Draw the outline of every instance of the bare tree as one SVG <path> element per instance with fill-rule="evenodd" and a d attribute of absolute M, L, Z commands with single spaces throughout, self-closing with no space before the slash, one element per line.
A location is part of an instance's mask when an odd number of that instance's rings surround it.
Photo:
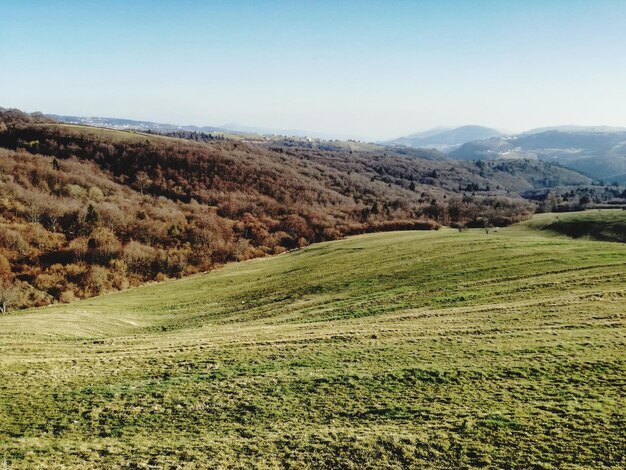
<path fill-rule="evenodd" d="M 0 281 L 0 314 L 4 314 L 8 313 L 9 308 L 15 300 L 17 295 L 17 291 L 14 285 L 7 281 Z"/>
<path fill-rule="evenodd" d="M 143 171 L 138 171 L 135 176 L 137 185 L 138 185 L 140 190 L 140 194 L 142 195 L 144 194 L 144 190 L 152 184 L 152 181 L 147 173 Z"/>

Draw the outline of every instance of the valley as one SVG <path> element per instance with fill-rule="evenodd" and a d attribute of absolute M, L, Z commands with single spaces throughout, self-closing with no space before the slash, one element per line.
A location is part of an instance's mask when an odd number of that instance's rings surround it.
<path fill-rule="evenodd" d="M 0 470 L 215 470 L 626 469 L 626 68 L 624 60 L 626 2 L 414 1 L 217 2 L 39 1 L 3 0 L 0 18 Z"/>
<path fill-rule="evenodd" d="M 217 268 L 225 263 L 273 255 L 315 243 L 362 233 L 396 230 L 436 230 L 442 226 L 469 227 L 506 226 L 529 217 L 541 206 L 521 195 L 529 190 L 537 200 L 545 200 L 548 192 L 566 188 L 570 195 L 554 197 L 542 210 L 580 208 L 585 197 L 590 205 L 614 197 L 584 175 L 553 165 L 534 161 L 457 162 L 434 150 L 364 147 L 352 142 L 330 142 L 285 138 L 256 142 L 185 131 L 165 135 L 58 123 L 42 115 L 6 110 L 0 112 L 0 288 L 11 293 L 11 308 L 51 305 L 140 285 L 148 281 L 177 278 Z"/>

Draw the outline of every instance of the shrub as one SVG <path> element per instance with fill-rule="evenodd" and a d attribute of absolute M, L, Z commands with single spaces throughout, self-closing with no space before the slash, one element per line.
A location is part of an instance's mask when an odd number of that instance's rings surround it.
<path fill-rule="evenodd" d="M 89 199 L 96 202 L 100 202 L 104 199 L 104 195 L 102 191 L 99 187 L 95 186 L 92 186 L 89 190 L 88 195 Z"/>
<path fill-rule="evenodd" d="M 93 261 L 104 265 L 113 259 L 120 256 L 122 251 L 122 246 L 120 242 L 113 231 L 105 227 L 99 227 L 93 231 L 88 241 L 88 250 L 91 254 Z"/>
<path fill-rule="evenodd" d="M 77 298 L 73 290 L 67 290 L 62 292 L 59 296 L 59 301 L 62 303 L 69 303 L 74 301 L 78 299 Z"/>
<path fill-rule="evenodd" d="M 91 294 L 92 295 L 97 295 L 105 292 L 111 289 L 111 284 L 109 280 L 109 274 L 107 269 L 101 266 L 93 265 L 89 270 L 86 282 L 86 287 Z"/>
<path fill-rule="evenodd" d="M 0 279 L 10 279 L 12 276 L 12 271 L 11 266 L 8 260 L 4 255 L 0 254 Z"/>
<path fill-rule="evenodd" d="M 68 197 L 75 199 L 84 199 L 86 195 L 86 192 L 84 188 L 78 185 L 74 184 L 67 184 L 64 188 L 63 194 Z"/>

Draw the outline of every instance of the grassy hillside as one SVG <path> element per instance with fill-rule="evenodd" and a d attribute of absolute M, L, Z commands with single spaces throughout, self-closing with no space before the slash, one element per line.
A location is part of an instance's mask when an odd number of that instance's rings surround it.
<path fill-rule="evenodd" d="M 537 216 L 527 223 L 531 227 L 577 238 L 583 237 L 598 240 L 626 243 L 626 210 L 597 210 L 591 211 L 557 214 L 544 214 Z"/>
<path fill-rule="evenodd" d="M 626 465 L 624 416 L 626 251 L 621 244 L 556 237 L 520 226 L 487 233 L 479 230 L 372 234 L 317 245 L 279 256 L 233 264 L 210 273 L 72 303 L 0 317 L 0 456 L 9 468 L 58 467 L 205 467 L 378 468 L 492 466 L 534 468 L 622 468 Z"/>

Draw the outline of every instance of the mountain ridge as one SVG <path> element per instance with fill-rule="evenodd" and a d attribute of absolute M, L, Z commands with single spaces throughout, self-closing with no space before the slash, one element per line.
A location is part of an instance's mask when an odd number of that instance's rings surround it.
<path fill-rule="evenodd" d="M 412 134 L 385 142 L 389 145 L 397 145 L 417 148 L 421 147 L 432 148 L 443 151 L 450 150 L 466 142 L 502 136 L 503 133 L 495 129 L 483 126 L 475 125 L 464 125 L 464 126 L 453 128 L 434 128 L 430 130 Z"/>

